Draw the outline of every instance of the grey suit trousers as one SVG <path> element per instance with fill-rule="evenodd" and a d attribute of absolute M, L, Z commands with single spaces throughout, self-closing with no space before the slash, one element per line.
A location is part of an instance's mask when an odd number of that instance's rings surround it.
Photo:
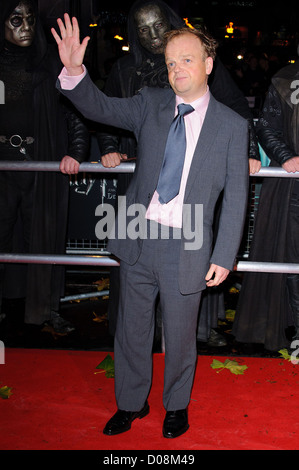
<path fill-rule="evenodd" d="M 196 339 L 197 321 L 201 292 L 187 295 L 182 295 L 179 290 L 178 282 L 180 239 L 153 239 L 144 240 L 141 254 L 137 262 L 132 266 L 120 261 L 120 299 L 114 349 L 115 355 L 115 392 L 118 409 L 138 411 L 143 407 L 150 391 L 152 376 L 152 351 L 155 323 L 155 313 L 156 299 L 159 292 L 164 331 L 165 343 L 165 361 L 163 402 L 164 408 L 169 411 L 187 408 L 190 398 L 197 358 Z"/>

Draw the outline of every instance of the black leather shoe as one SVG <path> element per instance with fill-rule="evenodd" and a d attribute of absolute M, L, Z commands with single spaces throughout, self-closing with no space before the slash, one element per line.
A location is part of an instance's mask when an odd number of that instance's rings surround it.
<path fill-rule="evenodd" d="M 56 312 L 52 311 L 50 320 L 46 321 L 43 325 L 42 331 L 47 331 L 54 334 L 63 336 L 68 334 L 75 330 L 75 328 L 71 323 L 64 319 Z"/>
<path fill-rule="evenodd" d="M 222 347 L 227 345 L 227 342 L 225 338 L 215 330 L 213 329 L 211 329 L 210 336 L 207 342 L 207 345 L 211 347 Z"/>
<path fill-rule="evenodd" d="M 137 418 L 141 419 L 146 416 L 149 412 L 149 405 L 147 401 L 146 401 L 145 405 L 140 411 L 136 412 L 127 411 L 118 409 L 118 410 L 107 423 L 103 431 L 104 434 L 109 435 L 114 435 L 122 433 L 128 431 L 131 427 L 131 423 Z"/>
<path fill-rule="evenodd" d="M 187 431 L 189 427 L 188 420 L 187 409 L 183 409 L 181 410 L 171 411 L 167 411 L 166 414 L 163 425 L 163 436 L 166 438 L 175 438 L 181 435 Z"/>

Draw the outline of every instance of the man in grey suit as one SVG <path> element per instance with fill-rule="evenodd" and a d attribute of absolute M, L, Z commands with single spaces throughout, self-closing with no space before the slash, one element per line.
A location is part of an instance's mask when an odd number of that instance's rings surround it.
<path fill-rule="evenodd" d="M 165 342 L 165 365 L 163 403 L 166 413 L 162 428 L 164 437 L 175 439 L 189 429 L 187 409 L 190 399 L 197 357 L 196 342 L 197 315 L 202 290 L 207 286 L 215 286 L 224 281 L 232 268 L 241 238 L 247 201 L 248 179 L 248 136 L 247 121 L 214 99 L 208 90 L 207 79 L 212 70 L 217 42 L 207 33 L 186 28 L 170 32 L 166 37 L 165 56 L 171 89 L 146 88 L 131 98 L 112 98 L 105 95 L 95 87 L 82 63 L 88 39 L 79 40 L 79 27 L 76 19 L 65 15 L 65 23 L 58 19 L 61 37 L 52 29 L 64 67 L 57 86 L 88 119 L 134 131 L 138 144 L 138 156 L 134 175 L 125 197 L 120 202 L 119 211 L 110 233 L 109 250 L 120 259 L 121 288 L 118 323 L 115 338 L 115 391 L 118 410 L 104 427 L 104 434 L 113 435 L 129 430 L 134 419 L 146 416 L 149 411 L 148 396 L 151 388 L 155 301 L 159 292 L 163 319 Z M 182 106 L 193 106 L 182 119 L 185 130 L 186 147 L 182 156 L 183 166 L 177 194 L 171 196 L 170 200 L 161 198 L 165 188 L 174 184 L 177 172 L 159 187 L 165 167 L 171 170 L 175 162 L 178 145 L 172 150 L 170 167 L 163 158 L 172 122 Z M 222 189 L 224 194 L 216 244 L 212 247 L 212 226 L 215 205 Z"/>

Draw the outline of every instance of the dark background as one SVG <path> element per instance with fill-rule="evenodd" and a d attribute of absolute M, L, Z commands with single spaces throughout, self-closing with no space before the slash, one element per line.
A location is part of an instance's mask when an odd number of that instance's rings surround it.
<path fill-rule="evenodd" d="M 224 40 L 225 25 L 233 21 L 235 28 L 248 29 L 247 35 L 244 39 L 245 45 L 254 45 L 258 44 L 272 45 L 275 40 L 289 41 L 289 45 L 297 44 L 299 31 L 299 17 L 298 0 L 207 0 L 168 0 L 167 2 L 181 17 L 187 17 L 192 24 L 203 22 L 219 40 Z M 100 16 L 100 21 L 112 29 L 121 31 L 126 36 L 126 16 L 133 2 L 127 1 L 120 6 L 118 0 L 39 0 L 40 13 L 46 26 L 55 26 L 57 17 L 62 16 L 65 11 L 79 18 L 82 34 L 89 34 L 90 30 L 89 25 L 91 19 Z"/>

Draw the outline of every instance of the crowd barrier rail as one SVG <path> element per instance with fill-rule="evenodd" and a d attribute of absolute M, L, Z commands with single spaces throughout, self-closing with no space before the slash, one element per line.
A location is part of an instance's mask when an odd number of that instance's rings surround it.
<path fill-rule="evenodd" d="M 93 255 L 58 255 L 36 254 L 32 255 L 26 254 L 14 254 L 0 253 L 0 263 L 43 264 L 51 264 L 85 266 L 118 266 L 119 262 L 111 256 Z M 294 273 L 299 273 L 299 265 L 292 263 L 256 262 L 238 260 L 236 264 L 235 270 L 242 272 Z M 0 161 L 0 171 L 60 171 L 59 166 L 59 162 L 38 162 L 26 161 L 22 162 Z M 80 164 L 79 172 L 91 173 L 95 172 L 106 173 L 133 173 L 135 169 L 135 163 L 131 162 L 123 163 L 114 168 L 105 168 L 101 163 L 95 162 L 84 162 Z M 287 173 L 283 168 L 262 167 L 259 172 L 250 176 L 257 177 L 270 177 L 299 178 L 299 172 L 293 173 Z"/>

